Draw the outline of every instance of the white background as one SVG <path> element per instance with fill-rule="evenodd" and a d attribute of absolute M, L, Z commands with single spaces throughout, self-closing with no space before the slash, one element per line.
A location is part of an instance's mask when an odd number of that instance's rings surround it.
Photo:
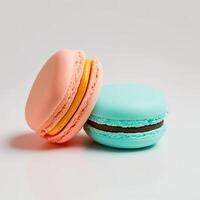
<path fill-rule="evenodd" d="M 88 200 L 126 199 L 149 200 L 189 199 L 200 200 L 200 131 L 199 127 L 200 101 L 200 14 L 199 10 L 200 4 L 198 0 L 123 0 L 104 0 L 99 1 L 91 0 L 78 1 L 72 0 L 31 0 L 5 1 L 0 0 L 0 199 L 31 200 L 64 200 L 68 199 L 77 200 L 81 199 Z M 66 145 L 60 146 L 48 144 L 31 131 L 24 120 L 24 107 L 29 90 L 35 77 L 43 64 L 50 55 L 61 48 L 83 49 L 89 57 L 98 56 L 102 63 L 104 72 L 104 83 L 123 82 L 139 82 L 149 84 L 160 88 L 166 95 L 170 110 L 167 120 L 168 130 L 158 145 L 153 148 L 134 151 L 117 150 L 108 148 L 95 144 L 82 132 Z"/>

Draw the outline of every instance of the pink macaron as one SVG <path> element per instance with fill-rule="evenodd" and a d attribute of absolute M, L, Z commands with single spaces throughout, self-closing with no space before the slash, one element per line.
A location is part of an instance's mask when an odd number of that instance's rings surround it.
<path fill-rule="evenodd" d="M 73 50 L 63 49 L 52 55 L 44 65 L 34 82 L 27 101 L 25 111 L 25 117 L 27 122 L 31 129 L 38 133 L 40 136 L 53 143 L 64 143 L 76 135 L 83 126 L 87 120 L 95 104 L 101 85 L 102 73 L 99 61 L 96 59 L 87 59 L 84 52 L 79 50 Z"/>

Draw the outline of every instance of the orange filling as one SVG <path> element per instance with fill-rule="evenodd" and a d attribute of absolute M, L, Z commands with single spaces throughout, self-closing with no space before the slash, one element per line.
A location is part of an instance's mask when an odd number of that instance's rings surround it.
<path fill-rule="evenodd" d="M 87 88 L 89 81 L 91 68 L 92 62 L 92 60 L 86 60 L 84 65 L 84 69 L 83 74 L 81 79 L 80 84 L 75 97 L 69 109 L 65 115 L 58 123 L 57 125 L 50 130 L 47 134 L 52 136 L 58 134 L 66 125 L 72 117 L 77 110 L 82 101 L 83 98 L 87 89 Z"/>

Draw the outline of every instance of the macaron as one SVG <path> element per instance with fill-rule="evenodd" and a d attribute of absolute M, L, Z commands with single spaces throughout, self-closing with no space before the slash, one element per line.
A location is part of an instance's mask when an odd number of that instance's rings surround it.
<path fill-rule="evenodd" d="M 102 74 L 100 63 L 97 59 L 91 59 L 87 58 L 84 52 L 80 50 L 61 49 L 49 58 L 42 68 L 34 82 L 27 100 L 25 111 L 25 117 L 29 126 L 42 137 L 52 143 L 63 143 L 67 141 L 77 134 L 87 120 L 95 104 L 98 94 L 100 90 Z"/>
<path fill-rule="evenodd" d="M 162 93 L 158 90 L 152 87 L 141 84 L 114 84 L 103 86 L 100 96 L 87 122 L 84 126 L 84 129 L 89 136 L 95 141 L 100 144 L 112 147 L 130 149 L 147 147 L 157 143 L 162 136 L 165 130 L 165 126 L 164 119 L 166 115 L 167 111 L 167 106 L 165 98 Z"/>

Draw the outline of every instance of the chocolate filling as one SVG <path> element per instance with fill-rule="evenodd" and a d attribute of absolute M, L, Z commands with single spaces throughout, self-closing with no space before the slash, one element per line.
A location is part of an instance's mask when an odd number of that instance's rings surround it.
<path fill-rule="evenodd" d="M 145 132 L 157 129 L 161 127 L 164 123 L 164 120 L 156 124 L 149 125 L 140 127 L 124 127 L 114 126 L 110 126 L 103 124 L 99 124 L 93 121 L 89 120 L 88 119 L 87 124 L 97 129 L 108 132 L 117 132 L 132 133 Z"/>

